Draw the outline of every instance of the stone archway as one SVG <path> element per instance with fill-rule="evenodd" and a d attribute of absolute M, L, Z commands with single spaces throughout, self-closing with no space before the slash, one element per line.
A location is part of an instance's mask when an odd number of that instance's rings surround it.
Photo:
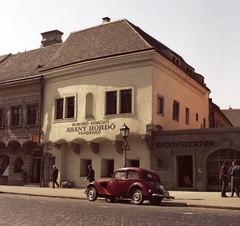
<path fill-rule="evenodd" d="M 212 191 L 220 191 L 221 189 L 221 182 L 219 178 L 219 172 L 222 165 L 224 161 L 227 161 L 229 163 L 228 168 L 230 167 L 231 160 L 240 161 L 240 151 L 235 149 L 227 148 L 224 149 L 219 149 L 215 151 L 208 155 L 206 163 L 207 176 L 206 174 L 207 180 L 206 179 L 207 185 L 207 190 Z"/>

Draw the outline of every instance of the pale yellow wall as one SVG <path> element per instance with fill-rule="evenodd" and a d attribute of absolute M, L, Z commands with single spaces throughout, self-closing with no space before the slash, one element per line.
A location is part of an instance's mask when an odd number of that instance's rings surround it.
<path fill-rule="evenodd" d="M 152 71 L 151 62 L 148 55 L 145 61 L 136 62 L 135 56 L 130 57 L 124 57 L 120 60 L 121 65 L 115 66 L 111 66 L 116 60 L 112 59 L 101 62 L 95 62 L 88 66 L 83 64 L 79 66 L 75 71 L 71 68 L 64 71 L 58 71 L 53 73 L 47 74 L 45 78 L 45 88 L 43 122 L 44 140 L 41 141 L 46 146 L 49 142 L 54 143 L 54 142 L 62 144 L 60 150 L 53 146 L 52 150 L 48 150 L 49 153 L 53 153 L 56 158 L 56 164 L 61 172 L 60 181 L 68 180 L 73 181 L 76 187 L 82 187 L 86 186 L 85 177 L 80 177 L 80 163 L 81 159 L 91 159 L 93 167 L 95 171 L 95 180 L 101 179 L 101 162 L 103 159 L 114 160 L 114 169 L 118 168 L 123 166 L 123 158 L 122 154 L 116 151 L 116 147 L 112 144 L 112 140 L 123 140 L 120 134 L 120 129 L 125 122 L 130 129 L 130 135 L 127 139 L 132 151 L 127 151 L 127 160 L 139 160 L 141 167 L 150 168 L 150 151 L 146 146 L 145 140 L 142 140 L 141 135 L 146 133 L 146 125 L 152 121 L 152 116 L 151 112 L 152 108 Z M 126 114 L 105 116 L 105 92 L 118 89 L 119 88 L 132 88 L 134 99 L 133 103 L 134 109 L 133 114 Z M 77 102 L 76 119 L 71 119 L 54 122 L 54 109 L 55 105 L 54 100 L 58 97 L 72 96 L 76 96 Z M 104 125 L 110 126 L 112 129 L 105 130 L 101 130 L 99 134 L 82 135 L 76 132 L 66 132 L 68 128 L 72 128 L 73 123 L 88 123 L 87 129 L 96 123 L 101 121 L 108 122 Z M 89 92 L 93 94 L 94 106 L 93 111 L 94 119 L 85 118 L 86 96 Z M 99 153 L 97 154 L 92 152 L 91 146 L 87 145 L 88 140 L 99 144 Z M 80 154 L 74 153 L 71 146 L 67 143 L 72 142 L 80 144 Z M 88 67 L 87 71 L 84 67 Z"/>
<path fill-rule="evenodd" d="M 203 125 L 203 118 L 207 119 L 206 120 L 206 128 L 208 128 L 208 120 L 209 108 L 208 103 L 209 97 L 208 90 L 202 87 L 202 86 L 192 79 L 181 70 L 171 63 L 166 61 L 163 57 L 157 56 L 153 69 L 153 124 L 158 124 L 162 126 L 164 130 L 186 129 L 199 128 Z M 158 94 L 164 97 L 164 116 L 157 114 L 157 98 Z M 179 121 L 177 122 L 172 119 L 173 115 L 173 100 L 179 102 L 180 106 Z M 189 124 L 185 124 L 185 109 L 189 107 L 190 115 L 189 120 Z M 196 113 L 198 113 L 198 121 L 196 121 Z"/>

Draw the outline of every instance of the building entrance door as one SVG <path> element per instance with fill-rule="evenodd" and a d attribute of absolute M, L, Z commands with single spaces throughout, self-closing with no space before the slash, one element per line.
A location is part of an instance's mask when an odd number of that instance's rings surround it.
<path fill-rule="evenodd" d="M 192 156 L 177 156 L 178 174 L 178 187 L 193 187 L 193 167 Z"/>
<path fill-rule="evenodd" d="M 41 157 L 33 157 L 32 162 L 32 168 L 31 183 L 40 183 L 41 166 Z"/>

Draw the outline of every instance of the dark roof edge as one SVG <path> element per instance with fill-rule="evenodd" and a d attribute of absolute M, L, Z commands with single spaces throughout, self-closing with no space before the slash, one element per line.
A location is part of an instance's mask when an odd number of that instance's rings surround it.
<path fill-rule="evenodd" d="M 30 80 L 34 80 L 42 78 L 42 74 L 37 74 L 39 75 L 30 76 L 22 78 L 16 79 L 8 80 L 1 82 L 0 81 L 0 85 L 5 85 L 12 84 L 24 81 Z"/>
<path fill-rule="evenodd" d="M 8 53 L 10 54 L 7 54 L 0 57 L 4 57 L 0 62 L 1 63 L 10 56 L 12 55 L 12 53 Z"/>

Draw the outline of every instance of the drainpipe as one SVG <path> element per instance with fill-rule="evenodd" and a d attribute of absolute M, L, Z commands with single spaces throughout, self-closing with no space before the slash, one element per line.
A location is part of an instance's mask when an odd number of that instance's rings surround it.
<path fill-rule="evenodd" d="M 39 127 L 38 130 L 39 128 L 38 135 L 39 135 L 38 139 L 38 143 L 41 153 L 41 161 L 40 178 L 40 185 L 38 186 L 43 187 L 44 183 L 43 170 L 43 163 L 44 155 L 43 150 L 41 146 L 42 127 L 42 122 L 43 116 L 42 118 L 43 110 L 43 98 L 44 92 L 43 94 L 44 88 L 44 84 L 43 75 L 41 75 L 40 82 L 41 87 L 40 90 L 40 98 L 39 109 L 38 120 L 39 124 L 38 122 Z"/>

